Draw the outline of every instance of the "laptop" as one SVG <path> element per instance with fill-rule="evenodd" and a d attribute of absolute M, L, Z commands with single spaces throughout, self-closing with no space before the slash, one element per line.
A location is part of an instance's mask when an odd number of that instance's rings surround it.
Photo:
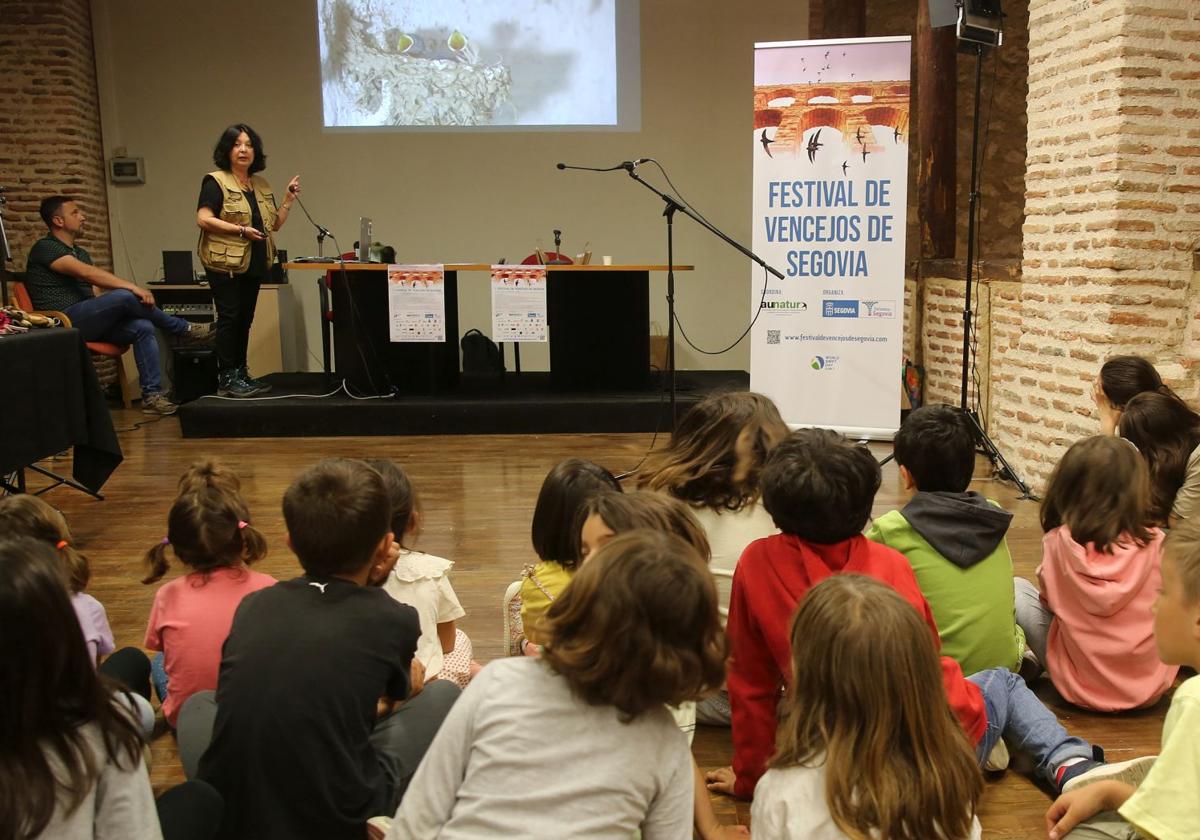
<path fill-rule="evenodd" d="M 197 283 L 196 277 L 193 266 L 193 255 L 191 251 L 162 251 L 164 282 L 168 284 L 184 284 L 193 285 Z"/>

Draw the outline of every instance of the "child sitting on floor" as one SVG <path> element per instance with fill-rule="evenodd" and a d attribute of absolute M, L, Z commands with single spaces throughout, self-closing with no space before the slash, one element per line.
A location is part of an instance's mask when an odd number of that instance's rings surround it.
<path fill-rule="evenodd" d="M 581 564 L 587 562 L 590 556 L 619 534 L 641 529 L 676 535 L 690 545 L 707 563 L 710 549 L 704 531 L 688 506 L 674 497 L 651 491 L 635 491 L 630 493 L 602 493 L 589 500 L 584 509 L 585 518 L 581 527 Z M 696 835 L 705 840 L 749 836 L 743 826 L 724 826 L 717 819 L 700 770 L 693 760 L 695 786 L 694 827 Z M 697 719 L 697 703 L 688 702 L 669 709 L 678 726 L 687 735 L 689 746 L 693 740 Z"/>
<path fill-rule="evenodd" d="M 710 569 L 714 573 L 723 618 L 727 615 L 731 582 L 737 562 L 746 546 L 756 539 L 778 532 L 761 503 L 759 480 L 762 467 L 771 449 L 790 432 L 772 401 L 764 395 L 750 392 L 730 392 L 709 396 L 697 403 L 681 418 L 662 452 L 651 453 L 636 479 L 640 488 L 664 492 L 687 503 L 705 531 L 712 550 Z"/>
<path fill-rule="evenodd" d="M 133 708 L 144 735 L 149 736 L 154 728 L 154 711 L 150 701 L 150 662 L 142 651 L 134 647 L 124 647 L 117 651 L 105 608 L 97 599 L 84 591 L 91 578 L 90 562 L 77 550 L 63 514 L 36 495 L 19 494 L 0 498 L 0 534 L 29 537 L 53 547 L 60 561 L 63 578 L 68 587 L 73 608 L 92 664 L 103 674 L 121 684 L 128 692 L 118 695 Z"/>
<path fill-rule="evenodd" d="M 1122 438 L 1099 436 L 1082 440 L 1072 445 L 1053 472 L 1042 504 L 1043 560 L 1037 571 L 1041 592 L 1027 580 L 1017 579 L 1017 614 L 1036 662 L 1045 667 L 1058 692 L 1072 704 L 1101 711 L 1120 711 L 1152 705 L 1173 685 L 1178 667 L 1162 663 L 1155 654 L 1151 608 L 1160 587 L 1163 532 L 1149 525 L 1149 479 L 1146 464 L 1134 446 Z"/>
<path fill-rule="evenodd" d="M 997 667 L 1018 671 L 1025 643 L 1023 635 L 1014 618 L 1012 560 L 1005 537 L 1013 515 L 968 487 L 974 472 L 976 435 L 968 415 L 959 408 L 943 405 L 919 407 L 910 414 L 894 437 L 894 453 L 905 489 L 917 491 L 905 507 L 877 518 L 865 535 L 904 554 L 912 569 L 933 614 L 942 642 L 942 654 L 956 660 L 966 675 Z"/>
<path fill-rule="evenodd" d="M 535 653 L 540 640 L 537 624 L 541 616 L 569 583 L 578 564 L 578 540 L 580 509 L 587 499 L 599 492 L 621 490 L 620 485 L 608 470 L 589 461 L 573 458 L 557 463 L 546 476 L 536 502 L 531 528 L 533 548 L 539 559 L 536 564 L 525 568 L 520 594 L 520 615 L 525 640 L 535 649 L 527 651 L 525 641 L 520 643 L 521 652 Z"/>
<path fill-rule="evenodd" d="M 937 653 L 919 613 L 889 586 L 861 574 L 832 575 L 813 587 L 802 600 L 791 629 L 792 668 L 774 756 L 757 787 L 751 816 L 755 840 L 842 840 L 848 837 L 884 837 L 894 840 L 979 840 L 981 828 L 974 814 L 984 786 L 974 752 L 947 706 Z"/>
<path fill-rule="evenodd" d="M 380 474 L 360 460 L 328 459 L 308 469 L 293 482 L 282 499 L 288 542 L 306 574 L 247 595 L 237 609 L 222 655 L 217 693 L 194 694 L 180 715 L 180 732 L 192 729 L 189 716 L 215 714 L 210 743 L 199 762 L 199 777 L 217 787 L 226 802 L 221 838 L 362 840 L 368 818 L 394 809 L 459 689 L 446 679 L 423 686 L 421 663 L 413 658 L 421 628 L 415 609 L 395 601 L 379 588 L 392 566 L 391 504 Z M 198 734 L 189 751 L 200 749 L 205 739 Z"/>
<path fill-rule="evenodd" d="M 861 536 L 881 480 L 879 464 L 865 447 L 853 445 L 834 431 L 807 428 L 794 433 L 773 450 L 763 474 L 763 500 L 782 533 L 753 542 L 741 558 L 735 578 L 727 628 L 732 649 L 727 674 L 733 714 L 734 765 L 709 774 L 710 788 L 750 799 L 773 749 L 779 699 L 790 669 L 790 620 L 801 600 L 813 586 L 831 575 L 853 572 L 869 575 L 891 586 L 919 612 L 937 645 L 941 645 L 932 615 L 905 556 Z M 957 662 L 942 655 L 941 676 L 950 705 L 982 764 L 1006 765 L 1007 755 L 991 755 L 1005 734 L 1029 752 L 1039 776 L 1062 791 L 1088 780 L 1123 771 L 1124 765 L 1105 766 L 1093 759 L 1093 747 L 1068 733 L 1015 672 L 992 668 L 965 679 Z"/>
<path fill-rule="evenodd" d="M 1073 840 L 1134 840 L 1143 836 L 1163 839 L 1195 837 L 1200 823 L 1200 677 L 1193 676 L 1177 688 L 1164 722 L 1161 753 L 1138 782 L 1109 780 L 1079 788 L 1059 798 L 1046 813 L 1046 827 L 1052 840 L 1066 836 Z M 1162 562 L 1162 588 L 1153 607 L 1155 646 L 1163 663 L 1200 669 L 1200 523 L 1190 522 L 1175 529 L 1166 537 Z"/>
<path fill-rule="evenodd" d="M 715 591 L 704 562 L 692 548 L 674 535 L 638 530 L 615 538 L 592 556 L 548 610 L 542 627 L 545 643 L 541 658 L 506 658 L 488 664 L 468 686 L 431 745 L 388 832 L 388 839 L 443 836 L 462 838 L 531 837 L 630 837 L 640 828 L 642 840 L 675 839 L 691 835 L 694 786 L 687 742 L 665 709 L 699 697 L 720 685 L 725 645 L 718 618 Z"/>
<path fill-rule="evenodd" d="M 248 594 L 275 584 L 275 578 L 249 568 L 267 554 L 267 545 L 261 533 L 251 523 L 248 508 L 236 489 L 239 483 L 220 466 L 210 461 L 193 465 L 180 480 L 181 493 L 168 512 L 166 537 L 147 551 L 144 559 L 150 571 L 142 583 L 151 584 L 161 579 L 169 569 L 168 548 L 189 572 L 161 586 L 156 592 L 147 625 L 144 644 L 149 650 L 160 651 L 153 659 L 153 677 L 165 719 L 173 729 L 177 726 L 179 711 L 188 698 L 198 691 L 216 690 L 222 648 L 241 600 Z"/>
<path fill-rule="evenodd" d="M 385 591 L 399 602 L 411 605 L 417 610 L 422 628 L 415 656 L 424 664 L 426 680 L 449 679 L 463 689 L 480 666 L 472 660 L 472 644 L 466 634 L 456 627 L 456 620 L 466 615 L 447 576 L 453 562 L 413 550 L 405 544 L 416 539 L 420 532 L 422 517 L 418 497 L 406 473 L 398 466 L 387 460 L 368 460 L 368 464 L 380 473 L 392 505 L 391 529 L 395 540 L 393 551 L 398 558 L 384 585 Z"/>

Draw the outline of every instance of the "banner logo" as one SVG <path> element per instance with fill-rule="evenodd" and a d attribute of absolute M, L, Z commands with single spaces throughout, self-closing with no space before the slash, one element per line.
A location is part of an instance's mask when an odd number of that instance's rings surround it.
<path fill-rule="evenodd" d="M 860 310 L 859 307 L 859 301 L 855 300 L 838 299 L 830 300 L 827 299 L 822 301 L 822 316 L 828 318 L 858 318 Z"/>
<path fill-rule="evenodd" d="M 888 319 L 895 318 L 896 314 L 896 301 L 862 300 L 861 305 L 865 311 L 862 317 L 869 318 L 881 318 Z"/>

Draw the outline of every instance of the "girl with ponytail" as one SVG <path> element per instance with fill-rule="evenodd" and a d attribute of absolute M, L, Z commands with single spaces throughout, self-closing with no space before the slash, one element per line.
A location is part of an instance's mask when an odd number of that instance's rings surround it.
<path fill-rule="evenodd" d="M 63 514 L 38 496 L 21 494 L 0 498 L 0 535 L 31 538 L 52 548 L 59 561 L 57 571 L 70 600 L 92 666 L 124 688 L 118 695 L 133 712 L 146 736 L 153 730 L 154 714 L 150 701 L 150 664 L 145 654 L 136 648 L 128 646 L 117 651 L 105 608 L 98 600 L 84 591 L 92 576 L 87 559 L 77 549 Z"/>
<path fill-rule="evenodd" d="M 155 596 L 146 632 L 145 647 L 161 652 L 153 659 L 153 678 L 167 722 L 175 728 L 180 707 L 195 692 L 216 689 L 222 646 L 230 630 L 236 609 L 245 595 L 275 584 L 275 578 L 248 568 L 268 553 L 262 534 L 251 524 L 249 511 L 239 492 L 240 482 L 234 473 L 213 460 L 193 465 L 179 481 L 180 494 L 169 511 L 166 536 L 145 553 L 149 573 L 143 582 L 149 584 L 160 580 L 169 569 L 169 551 L 189 571 L 160 587 Z"/>

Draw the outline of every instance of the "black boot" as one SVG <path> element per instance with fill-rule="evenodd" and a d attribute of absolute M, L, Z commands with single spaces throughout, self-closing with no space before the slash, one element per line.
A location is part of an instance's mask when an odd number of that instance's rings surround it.
<path fill-rule="evenodd" d="M 271 385 L 263 380 L 255 378 L 249 375 L 248 366 L 242 366 L 237 371 L 240 379 L 255 388 L 260 393 L 264 393 L 268 392 L 272 389 Z"/>
<path fill-rule="evenodd" d="M 217 396 L 230 397 L 249 397 L 258 394 L 259 390 L 249 383 L 241 378 L 239 370 L 233 369 L 219 372 Z"/>

